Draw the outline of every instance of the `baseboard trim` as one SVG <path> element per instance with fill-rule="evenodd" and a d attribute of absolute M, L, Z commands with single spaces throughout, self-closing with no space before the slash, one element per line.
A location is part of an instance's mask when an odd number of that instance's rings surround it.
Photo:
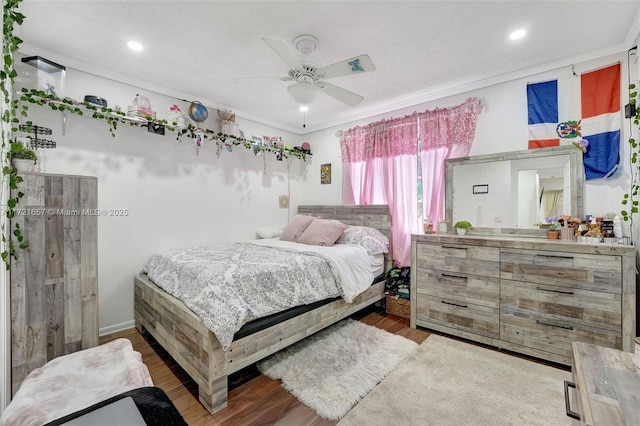
<path fill-rule="evenodd" d="M 135 326 L 135 322 L 136 321 L 133 320 L 129 321 L 105 327 L 99 329 L 99 336 L 103 336 L 109 334 L 121 331 L 132 328 Z"/>

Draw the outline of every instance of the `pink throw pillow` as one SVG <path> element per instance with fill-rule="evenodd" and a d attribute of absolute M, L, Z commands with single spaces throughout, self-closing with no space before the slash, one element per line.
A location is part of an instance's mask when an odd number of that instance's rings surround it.
<path fill-rule="evenodd" d="M 348 226 L 336 220 L 319 219 L 315 219 L 306 229 L 296 242 L 309 245 L 330 246 L 334 244 L 335 242 L 342 234 Z"/>
<path fill-rule="evenodd" d="M 298 239 L 312 222 L 316 219 L 312 216 L 300 215 L 295 215 L 291 220 L 288 225 L 284 228 L 280 237 L 280 240 L 286 241 L 297 242 Z"/>

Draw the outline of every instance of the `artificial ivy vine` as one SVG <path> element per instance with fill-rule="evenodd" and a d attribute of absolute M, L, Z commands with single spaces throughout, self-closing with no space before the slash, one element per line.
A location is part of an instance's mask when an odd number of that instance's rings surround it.
<path fill-rule="evenodd" d="M 28 107 L 19 105 L 19 100 L 12 98 L 11 94 L 17 75 L 13 62 L 13 55 L 23 41 L 13 34 L 14 25 L 21 25 L 26 17 L 17 10 L 22 0 L 4 0 L 3 7 L 3 27 L 2 68 L 0 72 L 0 90 L 2 94 L 2 152 L 5 153 L 3 160 L 2 171 L 3 176 L 2 191 L 8 186 L 10 192 L 7 196 L 7 205 L 3 206 L 7 219 L 15 217 L 15 208 L 19 199 L 25 194 L 16 191 L 22 179 L 11 165 L 10 158 L 11 135 L 18 130 L 19 115 L 26 117 Z M 1 253 L 2 260 L 5 264 L 7 269 L 11 268 L 11 257 L 16 258 L 16 241 L 21 249 L 28 247 L 18 223 L 2 221 L 2 239 L 5 248 Z"/>
<path fill-rule="evenodd" d="M 153 119 L 148 117 L 146 121 L 140 120 L 133 120 L 124 113 L 107 107 L 97 107 L 88 103 L 76 104 L 69 99 L 60 99 L 39 90 L 22 88 L 20 100 L 29 103 L 50 108 L 55 111 L 67 112 L 83 116 L 85 112 L 91 113 L 93 118 L 107 121 L 111 135 L 115 138 L 115 132 L 119 123 L 135 126 L 146 126 L 150 123 L 164 125 L 168 130 L 176 132 L 176 139 L 181 143 L 184 137 L 193 138 L 198 137 L 215 142 L 221 148 L 230 148 L 236 146 L 242 146 L 247 149 L 253 149 L 255 142 L 247 140 L 243 138 L 204 128 L 199 128 L 190 123 L 185 127 L 179 127 L 177 122 L 170 123 L 164 119 Z M 282 154 L 284 158 L 291 156 L 299 158 L 306 162 L 307 151 L 295 150 L 284 150 Z M 278 148 L 267 146 L 262 146 L 260 151 L 277 153 Z"/>
<path fill-rule="evenodd" d="M 630 145 L 631 182 L 629 191 L 623 195 L 621 203 L 624 207 L 621 214 L 623 220 L 633 222 L 633 215 L 639 211 L 638 193 L 640 188 L 640 171 L 638 165 L 640 158 L 640 144 L 630 135 L 628 142 Z M 636 102 L 638 94 L 635 84 L 629 84 L 629 104 L 636 106 L 636 112 L 633 118 L 633 123 L 636 127 L 640 127 L 640 110 L 638 110 Z"/>

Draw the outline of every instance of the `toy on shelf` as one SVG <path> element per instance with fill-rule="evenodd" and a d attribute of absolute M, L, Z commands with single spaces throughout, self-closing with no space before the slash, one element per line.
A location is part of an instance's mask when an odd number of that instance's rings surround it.
<path fill-rule="evenodd" d="M 218 117 L 220 118 L 220 122 L 221 132 L 230 135 L 234 136 L 238 136 L 238 123 L 235 122 L 235 114 L 228 110 L 223 110 L 225 111 L 218 110 Z"/>
<path fill-rule="evenodd" d="M 156 112 L 151 109 L 150 102 L 147 97 L 137 94 L 133 101 L 133 104 L 128 106 L 127 117 L 140 118 L 146 119 L 149 118 L 156 119 Z"/>
<path fill-rule="evenodd" d="M 170 108 L 169 106 L 169 111 L 167 117 L 167 122 L 171 125 L 175 124 L 178 127 L 186 127 L 185 118 L 185 114 L 178 105 L 173 104 Z"/>

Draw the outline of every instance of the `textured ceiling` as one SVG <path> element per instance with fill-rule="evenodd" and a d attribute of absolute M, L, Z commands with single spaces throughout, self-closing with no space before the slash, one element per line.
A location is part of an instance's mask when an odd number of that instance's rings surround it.
<path fill-rule="evenodd" d="M 253 1 L 79 1 L 25 0 L 19 8 L 27 18 L 18 31 L 27 54 L 40 53 L 49 59 L 83 70 L 127 77 L 147 85 L 146 89 L 161 87 L 188 99 L 199 99 L 208 106 L 230 108 L 239 115 L 300 133 L 308 132 L 419 101 L 445 89 L 513 73 L 523 69 L 551 63 L 567 65 L 573 61 L 627 50 L 636 37 L 639 1 Z M 364 101 L 352 108 L 324 94 L 320 94 L 306 115 L 307 128 L 302 129 L 302 114 L 286 88 L 291 83 L 273 79 L 233 83 L 231 79 L 256 76 L 286 76 L 288 66 L 262 42 L 261 37 L 279 38 L 291 43 L 299 34 L 312 34 L 320 40 L 314 58 L 322 66 L 367 53 L 376 65 L 376 71 L 353 76 L 334 78 L 329 82 L 364 96 Z M 508 40 L 508 34 L 518 28 L 527 28 L 528 36 L 516 42 Z M 146 47 L 141 53 L 125 48 L 129 39 L 139 40 Z"/>

